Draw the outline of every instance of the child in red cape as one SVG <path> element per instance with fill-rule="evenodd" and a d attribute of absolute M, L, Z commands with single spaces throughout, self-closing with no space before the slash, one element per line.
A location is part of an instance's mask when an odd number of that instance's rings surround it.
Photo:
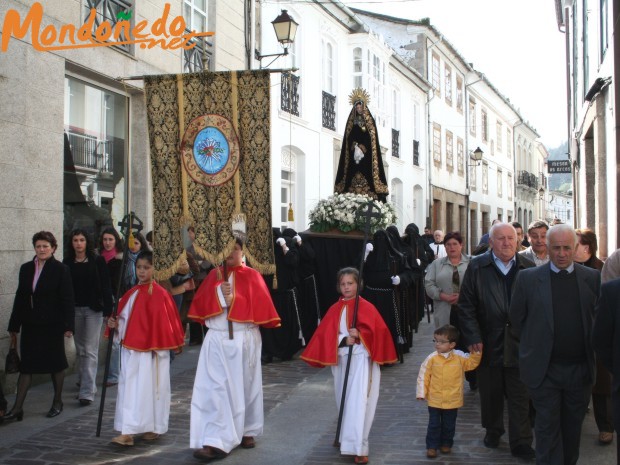
<path fill-rule="evenodd" d="M 355 455 L 354 461 L 358 464 L 368 463 L 369 448 L 368 437 L 373 420 L 379 394 L 380 380 L 380 365 L 396 362 L 397 356 L 392 337 L 390 332 L 378 311 L 371 303 L 360 297 L 355 327 L 352 327 L 353 314 L 359 279 L 359 271 L 354 268 L 344 268 L 337 273 L 337 287 L 342 296 L 328 311 L 318 327 L 301 358 L 309 364 L 316 367 L 332 366 L 337 407 L 340 408 L 345 371 L 350 348 L 353 347 L 340 435 L 340 450 L 343 455 Z"/>
<path fill-rule="evenodd" d="M 170 379 L 170 351 L 181 352 L 184 341 L 184 333 L 176 306 L 169 293 L 153 280 L 152 251 L 141 251 L 136 260 L 136 272 L 139 282 L 123 296 L 118 305 L 119 311 L 117 317 L 108 319 L 108 327 L 117 329 L 113 336 L 121 342 L 121 370 L 119 379 L 114 428 L 122 433 L 111 441 L 123 446 L 132 446 L 134 442 L 133 435 L 143 433 L 142 440 L 155 440 L 168 429 L 171 396 Z"/>

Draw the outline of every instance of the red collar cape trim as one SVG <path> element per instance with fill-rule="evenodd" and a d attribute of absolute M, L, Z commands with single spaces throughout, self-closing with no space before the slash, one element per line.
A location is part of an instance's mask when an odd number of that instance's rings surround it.
<path fill-rule="evenodd" d="M 347 318 L 348 326 L 351 326 L 353 314 L 354 299 L 346 300 L 340 298 L 327 312 L 300 358 L 312 366 L 319 367 L 337 365 L 338 361 L 339 330 L 342 311 L 347 307 Z M 368 301 L 360 297 L 358 310 L 356 327 L 360 333 L 360 341 L 368 351 L 372 361 L 379 364 L 394 363 L 398 360 L 392 336 L 383 319 L 375 307 Z"/>
<path fill-rule="evenodd" d="M 281 321 L 273 304 L 268 288 L 259 272 L 244 265 L 229 268 L 229 272 L 232 276 L 232 284 L 233 300 L 228 310 L 228 320 L 240 323 L 250 323 L 269 328 L 279 327 Z M 203 323 L 207 319 L 222 314 L 224 310 L 221 305 L 218 297 L 217 288 L 223 281 L 223 274 L 221 268 L 212 270 L 199 288 L 194 297 L 188 313 L 190 319 Z"/>
<path fill-rule="evenodd" d="M 119 315 L 123 312 L 131 296 L 136 292 L 138 293 L 134 301 L 131 314 L 127 322 L 127 326 L 122 344 L 126 348 L 137 351 L 170 350 L 183 346 L 185 336 L 177 308 L 170 294 L 157 283 L 153 282 L 135 286 L 126 293 L 119 302 Z M 109 336 L 109 329 L 106 327 L 106 337 Z M 148 291 L 152 285 L 152 291 Z"/>

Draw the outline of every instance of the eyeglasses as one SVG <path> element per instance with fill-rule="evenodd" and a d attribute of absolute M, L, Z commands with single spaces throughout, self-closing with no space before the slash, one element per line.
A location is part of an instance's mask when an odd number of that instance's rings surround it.
<path fill-rule="evenodd" d="M 433 343 L 436 344 L 448 344 L 453 341 L 444 341 L 433 339 Z"/>

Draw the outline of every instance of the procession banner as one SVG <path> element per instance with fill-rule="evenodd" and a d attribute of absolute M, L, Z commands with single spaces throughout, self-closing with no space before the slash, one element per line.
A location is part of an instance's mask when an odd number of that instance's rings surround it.
<path fill-rule="evenodd" d="M 268 71 L 234 71 L 151 76 L 145 77 L 145 91 L 152 171 L 155 279 L 166 279 L 174 274 L 179 263 L 185 256 L 184 232 L 189 225 L 195 228 L 194 250 L 205 259 L 218 264 L 232 251 L 237 235 L 245 239 L 244 253 L 251 266 L 263 274 L 275 274 L 275 265 L 271 229 L 270 153 L 270 76 Z M 246 230 L 233 231 L 233 227 Z"/>

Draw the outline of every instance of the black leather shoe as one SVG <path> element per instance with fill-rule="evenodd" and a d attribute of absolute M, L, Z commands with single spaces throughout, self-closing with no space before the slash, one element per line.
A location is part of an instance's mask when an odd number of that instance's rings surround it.
<path fill-rule="evenodd" d="M 6 422 L 9 421 L 22 421 L 24 413 L 23 410 L 17 411 L 15 412 L 11 410 L 10 412 L 6 414 L 2 417 L 2 421 Z"/>
<path fill-rule="evenodd" d="M 79 402 L 80 406 L 87 406 L 91 405 L 93 401 L 88 399 L 79 399 Z"/>
<path fill-rule="evenodd" d="M 488 448 L 497 448 L 499 445 L 499 437 L 500 436 L 495 433 L 487 432 L 484 438 L 484 445 Z"/>
<path fill-rule="evenodd" d="M 526 460 L 531 460 L 535 459 L 536 455 L 534 450 L 530 446 L 524 445 L 519 445 L 511 450 L 512 455 L 515 457 Z"/>
<path fill-rule="evenodd" d="M 51 418 L 58 416 L 62 411 L 63 409 L 63 405 L 62 403 L 58 406 L 60 407 L 57 407 L 53 405 L 48 412 L 46 416 L 46 417 Z"/>

